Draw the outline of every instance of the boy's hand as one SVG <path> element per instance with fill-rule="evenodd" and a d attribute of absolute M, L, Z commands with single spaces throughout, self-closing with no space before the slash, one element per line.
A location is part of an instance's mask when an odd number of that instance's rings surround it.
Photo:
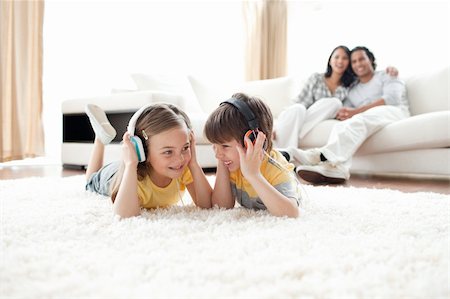
<path fill-rule="evenodd" d="M 138 162 L 137 154 L 133 145 L 131 141 L 130 140 L 130 134 L 126 131 L 123 136 L 122 151 L 122 157 L 124 162 L 126 166 L 135 166 L 139 163 Z"/>
<path fill-rule="evenodd" d="M 260 174 L 260 168 L 264 155 L 264 151 L 263 147 L 266 137 L 264 133 L 260 132 L 259 131 L 254 146 L 248 136 L 244 136 L 244 142 L 247 146 L 246 151 L 243 147 L 239 146 L 236 147 L 240 157 L 240 168 L 242 173 L 244 177 L 248 179 L 252 177 Z"/>

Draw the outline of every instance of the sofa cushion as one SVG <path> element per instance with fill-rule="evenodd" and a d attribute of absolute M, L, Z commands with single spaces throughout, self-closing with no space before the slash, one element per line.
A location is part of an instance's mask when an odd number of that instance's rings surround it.
<path fill-rule="evenodd" d="M 161 74 L 157 75 L 136 73 L 131 75 L 131 76 L 139 90 L 151 90 L 168 92 L 182 95 L 183 101 L 178 105 L 187 113 L 199 113 L 204 112 L 200 106 L 188 80 L 186 76 L 182 75 L 173 75 Z"/>
<path fill-rule="evenodd" d="M 205 113 L 189 113 L 189 118 L 191 122 L 192 127 L 192 131 L 193 131 L 195 136 L 196 144 L 210 144 L 209 142 L 203 134 L 204 126 L 208 117 L 209 116 Z"/>
<path fill-rule="evenodd" d="M 390 124 L 369 138 L 361 147 L 358 152 L 361 154 L 390 152 L 412 150 L 420 149 L 441 148 L 450 147 L 450 111 L 439 111 L 413 116 L 397 122 Z"/>
<path fill-rule="evenodd" d="M 391 152 L 422 149 L 450 147 L 450 111 L 440 111 L 413 116 L 397 122 L 390 124 L 373 135 L 363 143 L 356 154 L 363 155 L 377 153 Z M 299 142 L 301 148 L 307 148 L 320 147 L 326 144 L 329 135 L 333 126 L 339 121 L 335 120 L 325 120 L 319 124 Z"/>
<path fill-rule="evenodd" d="M 406 80 L 407 93 L 410 105 L 410 111 L 412 115 L 445 110 L 450 110 L 449 91 L 449 80 L 450 66 L 443 69 L 426 74 L 413 76 Z"/>
<path fill-rule="evenodd" d="M 235 83 L 223 82 L 208 83 L 204 80 L 201 80 L 193 76 L 188 76 L 190 82 L 200 104 L 207 113 L 211 113 L 221 102 L 231 97 L 234 93 L 241 92 L 245 93 L 251 96 L 255 96 L 260 98 L 268 104 L 274 116 L 276 116 L 287 106 L 291 104 L 291 100 L 299 93 L 300 86 L 299 85 L 300 80 L 298 80 L 294 77 L 283 77 L 274 79 L 250 81 L 246 82 L 233 82 Z"/>
<path fill-rule="evenodd" d="M 329 119 L 321 122 L 314 127 L 303 139 L 299 140 L 299 144 L 300 148 L 311 148 L 320 147 L 326 144 L 330 133 L 334 125 L 340 121 L 333 119 Z"/>
<path fill-rule="evenodd" d="M 420 149 L 396 152 L 378 153 L 366 155 L 362 155 L 356 154 L 352 160 L 351 173 L 398 176 L 417 178 L 440 179 L 444 179 L 448 180 L 450 177 L 450 150 L 447 148 L 433 148 L 431 149 Z"/>

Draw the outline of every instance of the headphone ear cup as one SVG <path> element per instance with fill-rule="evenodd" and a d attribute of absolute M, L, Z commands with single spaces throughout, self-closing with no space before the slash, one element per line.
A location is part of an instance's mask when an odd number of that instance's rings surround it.
<path fill-rule="evenodd" d="M 248 137 L 252 143 L 253 144 L 255 144 L 258 132 L 253 130 L 249 130 L 245 133 L 244 137 Z M 247 148 L 247 145 L 244 140 L 244 147 Z"/>
<path fill-rule="evenodd" d="M 130 140 L 134 147 L 137 155 L 138 159 L 139 162 L 143 162 L 146 161 L 146 157 L 144 147 L 141 139 L 137 136 L 132 136 L 131 135 Z"/>
<path fill-rule="evenodd" d="M 258 136 L 258 130 L 248 130 L 245 135 L 246 136 L 250 139 L 253 145 L 255 144 L 257 136 Z M 265 140 L 263 146 L 264 151 L 266 151 L 268 146 L 267 140 Z M 247 148 L 245 141 L 244 142 L 244 147 Z"/>

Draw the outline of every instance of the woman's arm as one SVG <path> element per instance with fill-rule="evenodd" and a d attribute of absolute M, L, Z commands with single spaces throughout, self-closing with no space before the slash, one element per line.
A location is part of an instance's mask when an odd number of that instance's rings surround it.
<path fill-rule="evenodd" d="M 246 135 L 245 140 L 248 149 L 245 152 L 243 148 L 238 146 L 237 149 L 239 153 L 240 157 L 241 170 L 243 175 L 252 186 L 268 210 L 272 215 L 279 216 L 298 217 L 299 211 L 295 200 L 287 197 L 274 188 L 263 176 L 260 171 L 261 164 L 264 154 L 263 147 L 265 136 L 262 132 L 259 132 L 254 146 Z"/>
<path fill-rule="evenodd" d="M 113 205 L 114 213 L 124 218 L 136 216 L 140 215 L 140 207 L 137 192 L 137 170 L 138 160 L 133 146 L 130 140 L 130 136 L 127 131 L 123 136 L 123 143 L 122 148 L 125 167 L 123 175 L 116 198 Z"/>
<path fill-rule="evenodd" d="M 314 90 L 319 78 L 321 78 L 322 74 L 314 73 L 309 77 L 300 93 L 293 101 L 297 103 L 303 104 L 306 108 L 309 108 L 314 102 Z"/>
<path fill-rule="evenodd" d="M 195 137 L 192 131 L 190 134 L 190 139 L 191 159 L 188 166 L 193 178 L 193 183 L 186 186 L 193 200 L 196 205 L 202 208 L 209 208 L 213 205 L 211 203 L 212 189 L 204 174 L 203 170 L 198 163 L 196 155 L 195 141 Z"/>

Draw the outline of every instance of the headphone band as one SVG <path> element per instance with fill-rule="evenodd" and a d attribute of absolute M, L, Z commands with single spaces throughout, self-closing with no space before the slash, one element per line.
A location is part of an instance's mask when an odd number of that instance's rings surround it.
<path fill-rule="evenodd" d="M 134 134 L 137 121 L 141 115 L 148 107 L 152 105 L 153 104 L 148 104 L 146 105 L 145 105 L 135 112 L 131 118 L 127 127 L 127 132 L 132 136 L 136 135 Z"/>
<path fill-rule="evenodd" d="M 245 118 L 251 130 L 255 130 L 259 128 L 258 120 L 249 106 L 246 102 L 239 100 L 235 98 L 231 98 L 221 103 L 220 105 L 227 104 L 229 104 L 235 107 Z"/>

